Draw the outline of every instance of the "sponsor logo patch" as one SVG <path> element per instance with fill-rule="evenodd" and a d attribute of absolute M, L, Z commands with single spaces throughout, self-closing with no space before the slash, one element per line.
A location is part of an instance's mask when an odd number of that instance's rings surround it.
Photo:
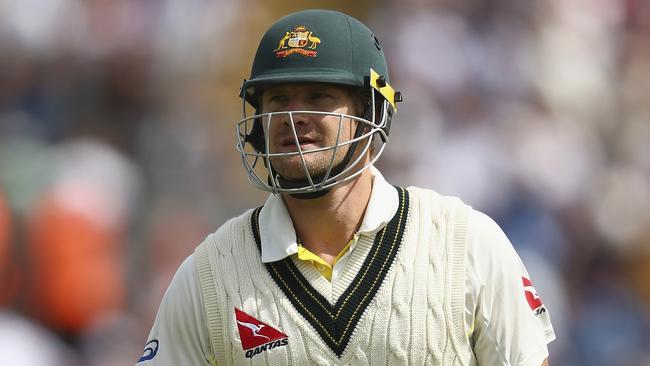
<path fill-rule="evenodd" d="M 245 357 L 250 358 L 265 351 L 288 345 L 288 336 L 276 329 L 240 310 L 235 307 L 235 316 L 243 350 L 245 351 Z"/>
<path fill-rule="evenodd" d="M 159 348 L 159 342 L 157 339 L 153 339 L 148 342 L 145 346 L 143 354 L 139 360 L 136 362 L 138 363 L 149 360 L 153 359 L 156 355 Z"/>
<path fill-rule="evenodd" d="M 279 41 L 278 46 L 274 51 L 277 58 L 283 58 L 293 54 L 298 54 L 307 57 L 317 57 L 316 47 L 321 43 L 321 39 L 315 36 L 306 26 L 301 25 L 294 28 L 293 30 L 285 32 L 285 34 Z"/>
<path fill-rule="evenodd" d="M 522 277 L 524 289 L 525 296 L 528 303 L 530 307 L 535 313 L 535 315 L 539 315 L 545 312 L 546 310 L 543 303 L 541 298 L 533 286 L 532 281 L 526 277 Z"/>

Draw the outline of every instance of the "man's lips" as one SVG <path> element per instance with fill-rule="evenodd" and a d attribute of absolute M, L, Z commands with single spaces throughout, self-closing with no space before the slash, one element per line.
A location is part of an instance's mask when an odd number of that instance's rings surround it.
<path fill-rule="evenodd" d="M 287 137 L 282 139 L 281 142 L 281 146 L 285 147 L 289 147 L 297 145 L 296 144 L 296 140 L 292 135 L 291 137 Z M 317 140 L 313 138 L 304 136 L 298 136 L 298 142 L 301 146 L 315 143 Z"/>

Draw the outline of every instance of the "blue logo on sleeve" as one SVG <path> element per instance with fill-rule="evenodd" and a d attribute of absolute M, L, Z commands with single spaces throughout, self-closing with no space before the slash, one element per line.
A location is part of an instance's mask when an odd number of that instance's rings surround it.
<path fill-rule="evenodd" d="M 146 344 L 145 347 L 142 357 L 136 362 L 138 363 L 152 359 L 156 356 L 159 346 L 159 342 L 157 339 L 153 339 Z"/>

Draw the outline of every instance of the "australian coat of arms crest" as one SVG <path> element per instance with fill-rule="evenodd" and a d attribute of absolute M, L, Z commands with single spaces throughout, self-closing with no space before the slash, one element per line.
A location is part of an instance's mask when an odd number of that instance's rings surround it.
<path fill-rule="evenodd" d="M 279 41 L 278 47 L 274 51 L 277 57 L 286 57 L 292 54 L 298 54 L 309 57 L 316 57 L 317 53 L 316 48 L 321 43 L 321 39 L 313 35 L 313 32 L 309 30 L 306 26 L 297 26 L 291 31 L 287 31 L 283 37 Z"/>

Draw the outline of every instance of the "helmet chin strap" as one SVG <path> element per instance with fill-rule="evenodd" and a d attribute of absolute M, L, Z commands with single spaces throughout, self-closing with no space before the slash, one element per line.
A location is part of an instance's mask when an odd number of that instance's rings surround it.
<path fill-rule="evenodd" d="M 271 174 L 277 176 L 277 181 L 280 185 L 281 188 L 299 188 L 311 185 L 307 178 L 299 179 L 287 179 L 276 173 L 272 167 L 269 167 L 270 174 L 268 180 L 272 179 Z M 331 169 L 330 176 L 335 176 L 343 172 L 351 161 L 360 141 L 357 141 L 349 145 L 350 147 L 342 161 Z M 316 191 L 301 193 L 290 194 L 290 196 L 299 199 L 313 199 L 321 197 L 330 192 L 331 188 L 327 188 Z M 316 182 L 322 183 L 325 179 L 325 174 L 320 174 L 322 175 L 313 176 L 312 180 L 316 186 Z M 355 130 L 354 139 L 358 138 L 363 132 L 363 128 L 360 123 Z"/>

